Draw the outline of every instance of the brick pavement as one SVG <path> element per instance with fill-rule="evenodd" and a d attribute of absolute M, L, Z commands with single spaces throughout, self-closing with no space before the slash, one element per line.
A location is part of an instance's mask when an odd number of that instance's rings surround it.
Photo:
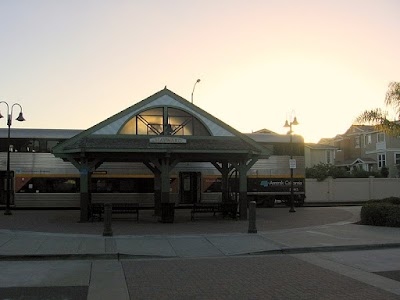
<path fill-rule="evenodd" d="M 359 207 L 343 208 L 311 208 L 303 207 L 294 214 L 289 214 L 286 208 L 258 209 L 258 224 L 259 234 L 246 234 L 248 221 L 223 220 L 207 216 L 192 222 L 189 211 L 178 211 L 175 224 L 156 223 L 153 216 L 141 216 L 140 222 L 124 220 L 114 222 L 114 237 L 102 238 L 103 223 L 78 223 L 79 211 L 15 211 L 12 216 L 0 215 L 0 247 L 5 259 L 9 259 L 8 255 L 45 255 L 42 262 L 18 261 L 5 261 L 0 263 L 0 291 L 14 292 L 22 290 L 8 288 L 37 286 L 50 293 L 55 286 L 76 287 L 88 287 L 88 299 L 129 299 L 128 290 L 132 299 L 349 299 L 399 299 L 400 283 L 372 273 L 399 270 L 392 262 L 398 258 L 397 249 L 326 253 L 311 253 L 291 255 L 235 256 L 255 252 L 307 245 L 311 249 L 316 246 L 354 245 L 392 243 L 399 244 L 398 229 L 352 225 L 359 217 Z M 52 263 L 54 257 L 46 255 L 56 254 L 57 260 L 72 253 L 81 254 L 93 254 L 89 259 L 82 255 L 74 258 L 85 259 L 81 262 L 60 260 Z M 48 232 L 35 234 L 30 231 L 43 231 Z M 136 257 L 135 261 L 124 259 L 128 257 Z M 111 253 L 111 256 L 103 257 L 103 253 Z M 30 276 L 28 271 L 35 272 L 35 276 Z M 28 232 L 13 231 L 14 228 Z M 154 259 L 156 255 L 165 259 Z M 142 255 L 150 255 L 144 260 Z M 44 276 L 50 272 L 52 276 Z"/>
<path fill-rule="evenodd" d="M 122 263 L 129 292 L 131 299 L 297 299 L 350 299 L 355 300 L 400 299 L 400 297 L 358 281 L 322 268 L 287 255 L 267 256 L 190 259 L 148 260 L 122 261 Z"/>
<path fill-rule="evenodd" d="M 148 235 L 167 234 L 171 235 L 180 234 L 240 233 L 247 233 L 248 227 L 248 221 L 225 219 L 221 217 L 215 217 L 211 214 L 202 214 L 194 221 L 190 221 L 190 210 L 186 209 L 177 209 L 175 213 L 175 222 L 171 224 L 158 223 L 157 218 L 152 215 L 152 211 L 141 211 L 139 222 L 131 218 L 114 218 L 112 224 L 114 235 Z M 0 229 L 60 233 L 93 234 L 102 235 L 104 226 L 102 222 L 97 222 L 79 223 L 79 210 L 14 210 L 12 216 L 5 216 L 0 211 Z M 348 220 L 354 215 L 349 211 L 343 208 L 321 207 L 305 207 L 297 208 L 297 213 L 289 213 L 287 207 L 279 207 L 275 208 L 257 208 L 257 227 L 258 231 L 264 231 L 278 229 L 294 228 L 327 224 Z M 355 210 L 359 210 L 359 207 L 354 207 Z"/>

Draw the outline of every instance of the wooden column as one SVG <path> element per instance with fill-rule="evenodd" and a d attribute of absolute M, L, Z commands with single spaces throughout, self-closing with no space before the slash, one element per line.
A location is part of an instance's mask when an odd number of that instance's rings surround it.
<path fill-rule="evenodd" d="M 211 162 L 217 170 L 221 173 L 222 177 L 222 183 L 221 187 L 222 197 L 222 202 L 227 202 L 230 200 L 229 197 L 229 192 L 228 188 L 229 184 L 229 173 L 232 169 L 234 167 L 230 166 L 228 162 Z"/>
<path fill-rule="evenodd" d="M 248 204 L 247 195 L 247 174 L 248 170 L 252 167 L 257 160 L 257 158 L 251 158 L 253 159 L 242 160 L 235 164 L 236 169 L 239 171 L 239 211 L 240 219 L 243 220 L 247 220 L 247 208 Z"/>
<path fill-rule="evenodd" d="M 157 170 L 154 174 L 154 207 L 155 205 L 154 214 L 157 216 L 161 215 L 161 173 L 158 171 Z"/>
<path fill-rule="evenodd" d="M 80 176 L 80 222 L 88 222 L 90 217 L 91 193 L 91 188 L 90 190 L 91 182 L 91 176 L 94 170 L 95 171 L 104 161 L 101 157 L 89 160 L 84 152 L 82 152 L 79 159 L 72 157 L 67 156 L 66 158 L 79 170 Z"/>
<path fill-rule="evenodd" d="M 161 203 L 169 203 L 170 201 L 170 179 L 169 175 L 170 171 L 170 161 L 169 157 L 166 157 L 160 160 L 161 181 Z"/>
<path fill-rule="evenodd" d="M 154 161 L 144 162 L 144 163 L 152 172 L 154 175 L 154 215 L 156 216 L 160 216 L 161 214 L 161 175 L 160 164 L 158 160 L 152 160 Z"/>
<path fill-rule="evenodd" d="M 175 167 L 179 160 L 174 160 L 170 158 L 168 154 L 163 158 L 159 159 L 155 159 L 150 162 L 145 162 L 145 164 L 153 173 L 155 177 L 154 186 L 155 215 L 161 217 L 159 221 L 165 222 L 169 222 L 165 219 L 170 215 L 165 211 L 169 208 L 168 204 L 170 203 L 170 174 L 171 170 Z"/>
<path fill-rule="evenodd" d="M 80 222 L 87 222 L 89 221 L 90 213 L 89 209 L 90 203 L 90 190 L 89 188 L 90 184 L 89 183 L 91 179 L 91 174 L 87 167 L 87 164 L 83 164 L 85 165 L 80 169 Z"/>
<path fill-rule="evenodd" d="M 245 162 L 240 162 L 238 166 L 239 176 L 239 211 L 240 219 L 243 220 L 247 220 L 247 174 L 248 168 L 246 168 L 246 166 Z"/>

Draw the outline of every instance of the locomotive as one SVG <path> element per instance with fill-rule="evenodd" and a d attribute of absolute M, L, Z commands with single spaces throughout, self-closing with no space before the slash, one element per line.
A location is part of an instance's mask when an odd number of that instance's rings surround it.
<path fill-rule="evenodd" d="M 0 129 L 0 205 L 4 205 L 6 200 L 7 184 L 7 174 L 6 169 L 7 151 L 10 150 L 11 204 L 18 208 L 79 208 L 79 197 L 80 187 L 79 172 L 72 164 L 54 156 L 51 151 L 54 146 L 82 132 L 82 130 L 54 129 L 12 129 L 11 137 L 8 141 L 7 129 Z M 269 150 L 271 154 L 268 158 L 259 159 L 247 173 L 247 179 L 248 201 L 256 201 L 259 206 L 273 207 L 277 203 L 289 204 L 292 195 L 297 206 L 303 205 L 305 200 L 305 176 L 304 143 L 302 136 L 281 135 L 270 131 L 263 130 L 253 133 L 245 134 Z M 151 206 L 154 202 L 154 175 L 143 163 L 122 163 L 114 162 L 103 164 L 92 174 L 90 188 L 92 195 L 92 202 L 101 202 L 105 200 L 124 201 L 133 201 Z M 216 202 L 221 201 L 221 188 L 222 182 L 221 175 L 210 162 L 183 162 L 178 163 L 170 175 L 170 191 L 175 203 L 179 206 L 183 206 L 201 202 Z M 234 168 L 229 175 L 229 194 L 232 199 L 238 199 L 238 182 L 237 173 Z M 292 173 L 289 164 L 289 158 L 295 159 L 296 165 Z M 10 146 L 7 150 L 9 141 Z"/>

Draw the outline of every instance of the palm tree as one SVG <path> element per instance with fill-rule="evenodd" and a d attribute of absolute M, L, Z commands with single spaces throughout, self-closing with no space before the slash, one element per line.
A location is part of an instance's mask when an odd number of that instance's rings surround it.
<path fill-rule="evenodd" d="M 369 123 L 375 125 L 376 129 L 384 132 L 391 136 L 400 136 L 400 124 L 398 120 L 390 121 L 388 118 L 388 113 L 382 109 L 376 108 L 378 109 L 369 110 L 365 111 L 357 117 L 356 122 L 361 124 L 364 123 Z M 392 107 L 395 111 L 400 120 L 400 82 L 391 82 L 389 84 L 385 99 L 385 106 Z"/>

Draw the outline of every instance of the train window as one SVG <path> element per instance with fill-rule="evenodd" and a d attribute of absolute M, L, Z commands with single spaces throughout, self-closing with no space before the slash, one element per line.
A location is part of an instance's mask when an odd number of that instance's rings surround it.
<path fill-rule="evenodd" d="M 154 178 L 92 178 L 92 192 L 105 193 L 121 192 L 124 193 L 150 193 L 154 192 Z"/>
<path fill-rule="evenodd" d="M 52 148 L 56 146 L 59 142 L 58 140 L 47 140 L 46 143 L 46 152 L 51 152 Z"/>
<path fill-rule="evenodd" d="M 10 151 L 15 152 L 39 152 L 40 150 L 40 144 L 39 140 L 30 139 L 22 138 L 16 138 L 18 139 L 13 138 L 15 139 L 10 139 Z M 7 151 L 7 149 L 4 150 Z"/>
<path fill-rule="evenodd" d="M 220 178 L 209 178 L 205 177 L 203 181 L 203 192 L 207 193 L 220 192 L 222 191 L 222 179 Z"/>
<path fill-rule="evenodd" d="M 22 193 L 75 193 L 79 192 L 79 179 L 75 178 L 51 178 L 35 177 L 33 178 L 24 178 L 24 180 L 19 182 L 17 192 Z"/>
<path fill-rule="evenodd" d="M 304 156 L 304 144 L 302 143 L 274 143 L 273 146 L 273 155 L 285 155 Z"/>
<path fill-rule="evenodd" d="M 7 148 L 8 144 L 7 139 L 3 138 L 1 138 L 0 141 L 0 152 L 7 152 Z"/>
<path fill-rule="evenodd" d="M 40 148 L 40 144 L 38 140 L 28 140 L 26 144 L 24 146 L 20 151 L 23 152 L 39 152 Z"/>

